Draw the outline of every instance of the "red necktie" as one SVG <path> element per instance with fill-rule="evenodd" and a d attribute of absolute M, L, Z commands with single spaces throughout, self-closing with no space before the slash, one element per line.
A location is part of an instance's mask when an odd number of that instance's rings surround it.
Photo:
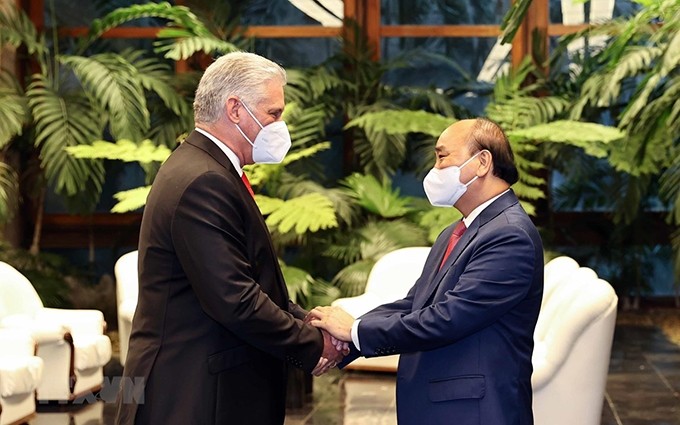
<path fill-rule="evenodd" d="M 446 261 L 456 244 L 463 234 L 466 229 L 465 223 L 461 220 L 456 226 L 453 231 L 448 243 L 447 248 L 444 254 L 442 261 L 440 265 L 440 269 Z"/>
<path fill-rule="evenodd" d="M 241 176 L 241 178 L 244 184 L 248 190 L 252 197 L 253 196 L 254 198 L 254 193 L 249 181 L 244 171 Z"/>

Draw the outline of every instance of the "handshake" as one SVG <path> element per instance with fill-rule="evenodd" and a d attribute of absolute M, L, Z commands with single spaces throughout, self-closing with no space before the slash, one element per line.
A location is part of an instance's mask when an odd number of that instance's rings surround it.
<path fill-rule="evenodd" d="M 351 330 L 355 319 L 344 310 L 338 307 L 325 307 L 321 306 L 313 309 L 305 318 L 304 322 L 321 329 L 324 340 L 324 346 L 321 357 L 316 367 L 311 373 L 315 376 L 319 376 L 325 373 L 332 368 L 336 367 L 344 358 L 350 352 L 349 347 L 351 340 Z"/>

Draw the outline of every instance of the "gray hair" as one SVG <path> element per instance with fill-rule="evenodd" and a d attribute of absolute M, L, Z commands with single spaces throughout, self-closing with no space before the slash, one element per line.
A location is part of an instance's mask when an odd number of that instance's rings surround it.
<path fill-rule="evenodd" d="M 264 83 L 276 79 L 281 81 L 282 86 L 286 84 L 286 72 L 282 67 L 268 59 L 253 53 L 243 52 L 232 52 L 220 57 L 207 68 L 202 77 L 197 88 L 193 105 L 194 109 L 194 119 L 196 123 L 212 123 L 218 120 L 220 116 L 224 111 L 228 96 L 236 96 L 250 107 L 255 107 L 264 97 Z"/>

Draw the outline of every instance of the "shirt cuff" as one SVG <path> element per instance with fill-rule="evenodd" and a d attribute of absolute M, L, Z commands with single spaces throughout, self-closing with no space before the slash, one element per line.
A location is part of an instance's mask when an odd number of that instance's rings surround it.
<path fill-rule="evenodd" d="M 361 352 L 360 343 L 359 345 L 358 326 L 361 319 L 358 319 L 353 322 L 351 330 L 351 335 L 352 341 L 357 349 Z"/>

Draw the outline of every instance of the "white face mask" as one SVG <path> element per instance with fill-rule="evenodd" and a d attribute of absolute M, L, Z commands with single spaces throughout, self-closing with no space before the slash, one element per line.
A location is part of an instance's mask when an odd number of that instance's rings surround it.
<path fill-rule="evenodd" d="M 236 123 L 236 127 L 243 136 L 253 147 L 252 156 L 254 162 L 264 164 L 273 164 L 280 163 L 284 158 L 291 146 L 291 138 L 285 122 L 281 121 L 276 121 L 264 126 L 257 119 L 245 104 L 241 100 L 241 103 L 249 114 L 261 128 L 260 132 L 258 133 L 254 142 L 249 139 Z"/>
<path fill-rule="evenodd" d="M 433 206 L 444 207 L 450 207 L 454 205 L 466 191 L 468 186 L 474 182 L 478 177 L 477 175 L 466 184 L 463 184 L 460 180 L 461 169 L 483 151 L 479 151 L 460 166 L 451 166 L 441 169 L 434 168 L 428 173 L 423 182 L 423 187 L 430 202 Z"/>

